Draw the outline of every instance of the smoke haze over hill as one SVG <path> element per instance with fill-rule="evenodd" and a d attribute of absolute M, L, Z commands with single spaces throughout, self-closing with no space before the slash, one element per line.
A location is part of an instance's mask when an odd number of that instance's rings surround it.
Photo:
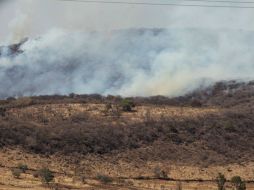
<path fill-rule="evenodd" d="M 1 21 L 7 25 L 1 32 L 4 37 L 0 42 L 5 43 L 17 42 L 25 37 L 31 38 L 20 47 L 23 53 L 13 56 L 0 56 L 0 81 L 1 86 L 0 97 L 48 94 L 89 93 L 118 94 L 128 96 L 134 96 L 139 95 L 146 96 L 158 94 L 172 96 L 182 95 L 202 85 L 207 85 L 215 81 L 237 79 L 246 80 L 253 79 L 254 63 L 253 47 L 254 37 L 253 26 L 249 24 L 254 16 L 252 11 L 233 10 L 226 9 L 220 10 L 190 8 L 192 9 L 161 7 L 122 6 L 118 5 L 109 6 L 94 4 L 71 3 L 52 1 L 16 1 L 0 4 L 0 9 L 4 10 L 1 14 Z M 8 10 L 12 10 L 16 13 L 12 15 Z"/>
<path fill-rule="evenodd" d="M 212 81 L 236 79 L 251 79 L 253 75 L 253 51 L 254 33 L 237 31 L 225 35 L 227 31 L 195 30 L 154 30 L 144 29 L 142 30 L 122 30 L 107 32 L 73 32 L 69 33 L 61 30 L 53 30 L 40 38 L 28 41 L 21 47 L 24 52 L 15 56 L 4 56 L 0 59 L 1 67 L 0 79 L 2 88 L 0 94 L 2 97 L 19 95 L 56 94 L 54 93 L 67 94 L 72 92 L 79 93 L 95 93 L 110 94 L 133 95 L 141 95 L 146 96 L 159 94 L 173 96 L 180 95 L 190 91 L 201 85 L 205 85 Z"/>

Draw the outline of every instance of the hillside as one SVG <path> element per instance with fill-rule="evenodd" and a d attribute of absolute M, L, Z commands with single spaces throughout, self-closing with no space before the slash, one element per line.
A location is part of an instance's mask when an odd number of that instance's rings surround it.
<path fill-rule="evenodd" d="M 195 181 L 209 180 L 204 185 L 210 187 L 218 172 L 222 172 L 229 178 L 235 175 L 241 175 L 245 180 L 253 181 L 254 152 L 253 87 L 253 83 L 239 83 L 231 80 L 230 82 L 221 82 L 207 88 L 198 90 L 185 96 L 176 98 L 169 98 L 160 96 L 147 98 L 137 97 L 127 99 L 135 104 L 131 111 L 123 111 L 122 108 L 124 100 L 120 97 L 111 96 L 105 97 L 97 95 L 48 96 L 28 97 L 16 99 L 10 98 L 1 101 L 0 136 L 0 166 L 9 178 L 8 168 L 16 167 L 17 163 L 26 163 L 34 171 L 45 165 L 49 167 L 58 175 L 66 178 L 65 184 L 70 179 L 83 175 L 90 180 L 95 179 L 99 173 L 119 179 L 133 180 L 134 186 L 144 188 L 142 184 L 146 186 L 149 182 L 144 183 L 143 178 L 154 179 L 154 170 L 158 168 L 166 173 L 170 180 L 193 180 L 193 188 L 203 184 Z M 150 184 L 159 183 L 158 188 L 164 183 L 174 187 L 174 181 L 155 181 Z M 6 181 L 2 180 L 3 185 L 0 189 L 5 189 Z M 192 189 L 188 184 L 184 189 Z M 141 180 L 137 183 L 134 179 Z"/>

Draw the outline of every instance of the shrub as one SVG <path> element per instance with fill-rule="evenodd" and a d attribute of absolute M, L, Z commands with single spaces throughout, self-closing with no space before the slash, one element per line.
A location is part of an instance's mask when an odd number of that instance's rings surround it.
<path fill-rule="evenodd" d="M 7 112 L 6 108 L 2 107 L 0 107 L 0 114 L 3 118 L 6 114 L 6 110 Z"/>
<path fill-rule="evenodd" d="M 244 181 L 243 182 L 240 176 L 235 176 L 231 178 L 231 183 L 235 190 L 246 190 L 246 185 Z"/>
<path fill-rule="evenodd" d="M 72 98 L 76 98 L 78 96 L 74 93 L 72 93 L 68 95 L 70 96 L 68 97 Z"/>
<path fill-rule="evenodd" d="M 83 168 L 79 166 L 78 166 L 76 167 L 75 167 L 74 171 L 74 175 L 72 179 L 74 183 L 75 182 L 78 181 L 84 183 L 85 183 L 86 177 L 84 172 L 84 168 Z"/>
<path fill-rule="evenodd" d="M 5 100 L 10 101 L 15 101 L 17 99 L 13 97 L 9 97 Z"/>
<path fill-rule="evenodd" d="M 89 117 L 89 115 L 83 112 L 84 113 L 77 113 L 73 115 L 70 117 L 71 121 L 77 123 L 85 121 L 87 121 Z"/>
<path fill-rule="evenodd" d="M 119 105 L 116 105 L 112 107 L 112 116 L 117 117 L 115 118 L 120 118 L 121 114 L 121 109 Z"/>
<path fill-rule="evenodd" d="M 156 178 L 163 179 L 168 179 L 168 176 L 166 172 L 160 168 L 158 167 L 157 166 L 154 170 L 154 174 Z"/>
<path fill-rule="evenodd" d="M 19 178 L 20 178 L 22 171 L 20 169 L 16 168 L 15 168 L 11 170 L 13 177 L 18 179 Z"/>
<path fill-rule="evenodd" d="M 112 110 L 113 107 L 111 103 L 106 103 L 105 106 L 105 112 L 110 112 L 108 111 Z"/>
<path fill-rule="evenodd" d="M 98 173 L 97 178 L 100 182 L 105 184 L 112 183 L 113 179 L 110 177 L 105 175 L 101 175 L 99 174 Z"/>
<path fill-rule="evenodd" d="M 122 105 L 118 104 L 106 103 L 105 106 L 105 110 L 104 108 L 103 112 L 106 117 L 108 115 L 119 118 L 121 116 L 121 112 L 123 110 Z M 122 110 L 121 109 L 122 107 Z"/>
<path fill-rule="evenodd" d="M 131 109 L 135 107 L 135 104 L 133 103 L 134 102 L 129 99 L 123 99 L 121 102 L 121 106 L 123 111 L 127 112 L 131 112 L 133 110 Z"/>
<path fill-rule="evenodd" d="M 197 100 L 198 99 L 193 99 L 191 102 L 191 106 L 194 107 L 198 107 L 196 108 L 201 107 L 202 107 L 202 105 L 201 101 Z"/>
<path fill-rule="evenodd" d="M 218 190 L 225 190 L 225 186 L 226 180 L 225 176 L 223 174 L 219 173 L 216 179 L 217 187 L 218 185 Z"/>
<path fill-rule="evenodd" d="M 53 181 L 54 177 L 52 170 L 51 172 L 48 168 L 44 168 L 39 171 L 39 175 L 41 179 L 42 182 L 47 184 L 52 181 Z"/>
<path fill-rule="evenodd" d="M 19 169 L 23 172 L 21 173 L 25 173 L 28 169 L 28 166 L 25 164 L 20 164 L 22 163 L 18 164 L 18 169 Z"/>

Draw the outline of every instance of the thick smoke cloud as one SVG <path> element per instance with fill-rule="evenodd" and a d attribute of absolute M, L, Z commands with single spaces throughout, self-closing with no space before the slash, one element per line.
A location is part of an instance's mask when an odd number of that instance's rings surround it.
<path fill-rule="evenodd" d="M 23 53 L 16 56 L 1 56 L 0 61 L 0 97 L 49 94 L 88 93 L 117 94 L 128 96 L 140 95 L 145 96 L 158 94 L 172 96 L 182 95 L 202 85 L 207 85 L 215 81 L 232 79 L 247 80 L 253 79 L 254 63 L 253 47 L 254 37 L 254 26 L 252 22 L 254 18 L 254 12 L 250 9 L 227 9 L 160 7 L 121 5 L 106 5 L 62 2 L 50 0 L 8 0 L 8 2 L 0 4 L 0 21 L 2 25 L 0 32 L 0 44 L 8 44 L 19 41 L 26 36 L 30 38 L 22 47 Z"/>
<path fill-rule="evenodd" d="M 144 96 L 161 94 L 164 95 L 174 96 L 189 92 L 201 85 L 205 85 L 212 81 L 236 79 L 248 79 L 253 78 L 254 64 L 254 56 L 253 52 L 254 32 L 231 31 L 223 30 L 201 30 L 191 29 L 187 30 L 179 29 L 172 30 L 146 29 L 140 30 L 117 30 L 109 32 L 67 32 L 60 30 L 53 30 L 38 39 L 30 40 L 22 46 L 24 52 L 15 57 L 5 57 L 0 59 L 0 82 L 1 88 L 0 93 L 0 97 L 48 94 L 91 93 L 132 95 L 140 95 Z"/>

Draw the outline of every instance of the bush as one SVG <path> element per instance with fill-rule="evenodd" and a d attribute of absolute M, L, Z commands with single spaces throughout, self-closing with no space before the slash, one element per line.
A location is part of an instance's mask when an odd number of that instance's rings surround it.
<path fill-rule="evenodd" d="M 23 172 L 21 173 L 25 173 L 28 169 L 28 166 L 25 164 L 20 164 L 22 163 L 18 164 L 18 169 L 19 169 Z"/>
<path fill-rule="evenodd" d="M 135 107 L 135 104 L 133 103 L 134 102 L 128 99 L 123 99 L 121 102 L 121 106 L 123 111 L 127 112 L 131 112 L 133 110 L 131 109 Z"/>
<path fill-rule="evenodd" d="M 105 175 L 101 175 L 99 174 L 98 173 L 97 178 L 100 182 L 105 184 L 112 183 L 113 179 L 110 177 Z"/>
<path fill-rule="evenodd" d="M 201 101 L 200 101 L 196 99 L 195 99 L 191 101 L 191 106 L 194 107 L 198 107 L 196 108 L 202 107 L 202 105 Z"/>
<path fill-rule="evenodd" d="M 120 112 L 120 106 L 117 104 L 107 103 L 106 102 L 105 107 L 104 111 L 103 111 L 105 115 L 108 115 L 120 117 L 121 113 Z"/>
<path fill-rule="evenodd" d="M 217 187 L 218 185 L 218 190 L 225 190 L 225 186 L 226 180 L 225 176 L 223 174 L 219 173 L 216 179 Z"/>
<path fill-rule="evenodd" d="M 244 181 L 243 182 L 240 176 L 235 176 L 231 178 L 231 183 L 235 190 L 246 190 L 246 185 Z"/>
<path fill-rule="evenodd" d="M 20 169 L 16 168 L 15 168 L 11 170 L 13 177 L 18 179 L 19 178 L 20 178 L 22 171 Z"/>
<path fill-rule="evenodd" d="M 6 110 L 7 112 L 6 108 L 2 107 L 0 107 L 0 114 L 3 118 L 6 114 Z"/>
<path fill-rule="evenodd" d="M 154 174 L 156 178 L 163 179 L 168 179 L 168 176 L 166 172 L 160 168 L 158 167 L 157 166 L 154 170 Z"/>
<path fill-rule="evenodd" d="M 48 168 L 44 168 L 39 171 L 39 175 L 41 179 L 42 182 L 47 184 L 52 181 L 53 181 L 54 177 L 52 170 L 51 172 Z"/>

